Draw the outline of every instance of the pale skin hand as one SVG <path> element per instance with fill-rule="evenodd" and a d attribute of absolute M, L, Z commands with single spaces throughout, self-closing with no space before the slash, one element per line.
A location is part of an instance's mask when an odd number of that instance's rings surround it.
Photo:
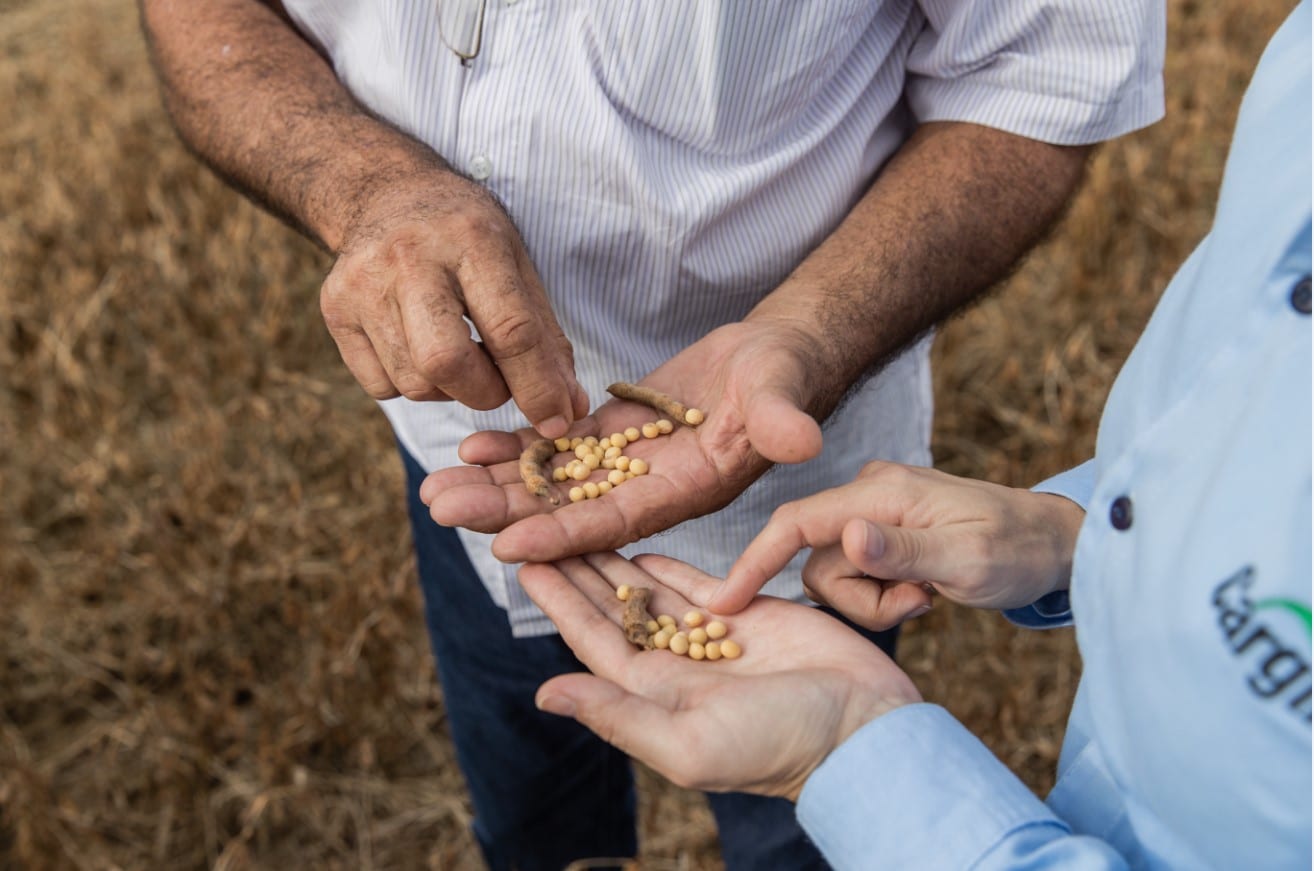
<path fill-rule="evenodd" d="M 830 617 L 811 608 L 769 597 L 760 597 L 731 621 L 730 634 L 744 649 L 738 660 L 696 661 L 661 650 L 641 651 L 626 641 L 619 625 L 624 605 L 613 590 L 622 583 L 653 588 L 652 612 L 681 616 L 692 608 L 704 608 L 717 580 L 680 561 L 646 554 L 632 563 L 609 553 L 522 567 L 520 577 L 525 589 L 554 622 L 573 651 L 592 672 L 557 676 L 540 687 L 535 701 L 544 710 L 575 718 L 602 737 L 683 787 L 717 791 L 744 791 L 796 800 L 808 777 L 834 749 L 865 723 L 899 706 L 922 701 L 910 678 L 877 648 Z"/>
<path fill-rule="evenodd" d="M 536 435 L 528 429 L 517 433 L 482 432 L 469 437 L 460 448 L 463 461 L 480 465 L 444 469 L 429 475 L 419 491 L 436 523 L 498 533 L 492 551 L 502 561 L 547 561 L 628 543 L 728 504 L 773 462 L 801 462 L 821 451 L 821 432 L 815 420 L 803 411 L 814 399 L 798 385 L 809 384 L 806 348 L 786 326 L 737 323 L 714 331 L 653 372 L 642 382 L 708 412 L 705 422 L 695 429 L 678 425 L 671 435 L 628 445 L 624 453 L 649 461 L 650 473 L 627 481 L 600 499 L 571 503 L 566 497 L 570 484 L 554 484 L 561 506 L 529 494 L 519 476 L 517 455 Z M 576 427 L 577 434 L 602 436 L 658 418 L 657 412 L 635 403 L 611 400 Z"/>
<path fill-rule="evenodd" d="M 834 608 L 858 624 L 873 629 L 885 629 L 929 609 L 933 601 L 929 588 L 958 603 L 981 608 L 1000 609 L 1024 606 L 1053 591 L 1067 588 L 1075 544 L 1085 511 L 1066 498 L 952 476 L 930 469 L 873 461 L 852 482 L 782 506 L 734 564 L 723 585 L 708 602 L 711 610 L 728 615 L 748 606 L 759 589 L 805 547 L 814 548 L 802 574 L 809 596 Z"/>

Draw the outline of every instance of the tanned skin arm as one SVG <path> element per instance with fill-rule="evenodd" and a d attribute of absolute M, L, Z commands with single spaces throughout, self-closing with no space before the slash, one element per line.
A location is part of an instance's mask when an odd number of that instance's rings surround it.
<path fill-rule="evenodd" d="M 842 224 L 743 320 L 717 328 L 642 379 L 644 383 L 709 412 L 705 424 L 643 447 L 651 473 L 609 493 L 606 498 L 556 506 L 526 494 L 514 461 L 527 442 L 527 434 L 478 433 L 462 444 L 462 460 L 482 466 L 440 470 L 427 479 L 420 493 L 438 523 L 498 534 L 492 552 L 505 562 L 543 561 L 619 547 L 727 505 L 775 462 L 801 462 L 819 454 L 822 445 L 821 424 L 855 385 L 928 330 L 999 281 L 1057 220 L 1082 176 L 1088 148 L 1054 146 L 966 122 L 924 124 L 896 154 Z M 611 432 L 628 424 L 626 404 L 609 402 L 596 411 L 598 431 Z"/>
<path fill-rule="evenodd" d="M 562 435 L 589 403 L 575 379 L 572 348 L 559 327 L 516 228 L 488 191 L 458 174 L 431 149 L 367 112 L 343 87 L 324 58 L 291 27 L 281 8 L 252 0 L 141 0 L 142 19 L 168 108 L 183 139 L 216 170 L 273 211 L 296 224 L 338 256 L 321 292 L 321 311 L 348 367 L 370 395 L 382 399 L 402 394 L 417 400 L 455 400 L 474 408 L 493 408 L 512 398 L 546 436 Z M 476 325 L 482 342 L 472 341 L 463 315 Z"/>

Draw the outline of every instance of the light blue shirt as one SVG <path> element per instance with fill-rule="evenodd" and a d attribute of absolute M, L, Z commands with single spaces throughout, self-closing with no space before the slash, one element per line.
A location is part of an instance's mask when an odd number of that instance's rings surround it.
<path fill-rule="evenodd" d="M 1212 230 L 1174 279 L 1114 386 L 1102 420 L 1094 459 L 1044 487 L 1076 499 L 1088 511 L 1077 545 L 1069 599 L 1084 667 L 1053 791 L 1043 804 L 943 708 L 928 704 L 900 708 L 861 728 L 812 775 L 798 802 L 800 820 L 836 868 L 1309 868 L 1311 859 L 1311 322 L 1311 118 L 1310 3 L 1304 0 L 1271 41 L 1243 103 Z M 1063 603 L 1049 599 L 1046 610 L 1009 613 L 1030 626 L 1064 621 Z"/>
<path fill-rule="evenodd" d="M 362 103 L 427 144 L 498 197 L 520 230 L 561 326 L 574 346 L 577 375 L 596 406 L 614 380 L 638 380 L 718 326 L 740 320 L 838 225 L 919 122 L 963 120 L 1062 145 L 1098 142 L 1151 123 L 1162 114 L 1163 0 L 878 0 L 714 2 L 710 0 L 284 0 L 288 13 L 329 58 L 342 81 Z M 932 397 L 926 341 L 867 382 L 828 422 L 823 455 L 806 464 L 778 466 L 722 511 L 689 521 L 632 549 L 669 554 L 723 576 L 780 503 L 852 480 L 868 458 L 928 464 Z M 459 464 L 459 442 L 477 429 L 515 429 L 527 425 L 514 403 L 483 413 L 448 402 L 415 402 L 400 397 L 383 404 L 399 440 L 427 470 Z M 486 534 L 458 530 L 473 565 L 519 636 L 556 631 L 516 583 L 516 569 L 493 558 Z M 464 66 L 440 37 L 440 16 L 449 40 L 483 13 L 481 48 L 473 62 Z M 767 586 L 766 593 L 802 599 L 801 556 Z"/>

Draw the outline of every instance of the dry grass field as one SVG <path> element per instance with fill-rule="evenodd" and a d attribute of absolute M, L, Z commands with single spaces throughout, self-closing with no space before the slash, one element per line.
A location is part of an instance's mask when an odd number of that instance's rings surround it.
<path fill-rule="evenodd" d="M 327 257 L 225 188 L 182 149 L 162 112 L 130 0 L 0 0 L 0 387 L 0 867 L 27 869 L 468 869 L 480 867 L 417 604 L 397 463 L 386 423 L 344 369 L 318 317 L 317 294 Z M 1293 3 L 1172 0 L 1165 121 L 1103 149 L 1063 226 L 999 293 L 943 330 L 938 343 L 936 458 L 942 469 L 1022 486 L 1084 458 L 1109 385 L 1169 277 L 1207 227 L 1239 98 L 1261 48 Z M 906 631 L 902 660 L 926 694 L 961 716 L 1038 793 L 1048 788 L 1079 666 L 1071 631 L 1026 634 L 995 616 L 940 605 Z M 710 817 L 700 800 L 645 772 L 641 781 L 643 867 L 652 871 L 720 868 Z"/>

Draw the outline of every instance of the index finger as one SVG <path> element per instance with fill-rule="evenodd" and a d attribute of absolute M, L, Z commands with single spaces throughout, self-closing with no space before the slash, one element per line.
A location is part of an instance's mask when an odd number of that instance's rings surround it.
<path fill-rule="evenodd" d="M 519 241 L 472 250 L 458 268 L 458 279 L 465 292 L 467 311 L 483 342 L 484 348 L 493 358 L 516 403 L 538 432 L 551 439 L 564 435 L 575 418 L 576 397 L 582 393 L 575 379 L 571 346 L 560 327 L 531 264 L 517 252 L 509 249 Z"/>
<path fill-rule="evenodd" d="M 730 569 L 725 581 L 708 602 L 709 610 L 719 613 L 735 613 L 747 606 L 763 585 L 784 568 L 797 553 L 805 548 L 834 544 L 840 540 L 846 522 L 857 513 L 853 503 L 846 493 L 850 484 L 782 505 L 774 512 L 765 527 L 749 544 Z"/>

